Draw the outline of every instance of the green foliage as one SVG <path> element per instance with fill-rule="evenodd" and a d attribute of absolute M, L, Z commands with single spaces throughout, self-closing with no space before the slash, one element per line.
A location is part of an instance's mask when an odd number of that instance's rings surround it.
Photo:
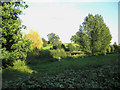
<path fill-rule="evenodd" d="M 80 51 L 81 50 L 80 46 L 76 46 L 75 49 L 75 51 Z"/>
<path fill-rule="evenodd" d="M 118 46 L 118 52 L 120 55 L 120 46 Z"/>
<path fill-rule="evenodd" d="M 28 55 L 29 60 L 31 57 L 31 59 L 38 58 L 52 58 L 50 50 L 45 49 L 47 50 L 45 50 L 41 49 L 43 50 L 36 48 L 34 48 Z"/>
<path fill-rule="evenodd" d="M 61 49 L 62 42 L 61 41 L 57 41 L 53 46 L 53 49 L 57 50 L 55 49 Z"/>
<path fill-rule="evenodd" d="M 107 48 L 107 52 L 110 53 L 111 53 L 111 48 L 110 44 Z"/>
<path fill-rule="evenodd" d="M 64 58 L 65 56 L 66 58 L 66 53 L 64 49 L 48 50 L 41 50 L 36 48 L 31 52 L 29 53 L 28 58 L 30 59 L 34 58 L 32 59 L 37 58 L 35 59 L 42 58 L 48 58 L 49 59 L 54 58 L 58 59 L 58 57 Z"/>
<path fill-rule="evenodd" d="M 29 68 L 26 64 L 25 59 L 24 61 L 18 60 L 16 62 L 15 60 L 13 64 L 14 66 L 13 67 L 9 67 L 9 69 L 17 70 L 21 72 L 24 72 L 32 74 L 34 71 L 35 73 L 35 71 Z"/>
<path fill-rule="evenodd" d="M 50 50 L 50 48 L 54 47 L 52 45 L 48 45 L 45 47 L 43 47 L 43 50 Z"/>
<path fill-rule="evenodd" d="M 88 84 L 91 89 L 95 84 L 93 82 L 97 83 L 98 87 L 100 87 L 100 88 L 105 86 L 109 88 L 108 86 L 118 87 L 119 82 L 119 78 L 118 76 L 120 71 L 118 71 L 119 69 L 118 60 L 118 54 L 109 54 L 105 56 L 95 56 L 83 58 L 78 58 L 74 59 L 72 58 L 70 59 L 66 58 L 61 60 L 63 61 L 59 62 L 40 62 L 41 59 L 32 59 L 34 62 L 34 60 L 38 61 L 33 66 L 32 62 L 29 66 L 29 69 L 37 71 L 37 73 L 29 74 L 26 75 L 26 73 L 21 73 L 21 71 L 15 72 L 17 71 L 12 71 L 5 69 L 3 69 L 3 82 L 2 84 L 4 88 L 14 88 L 15 86 L 18 88 L 22 87 L 22 83 L 24 83 L 26 87 L 27 86 L 35 86 L 35 89 L 37 84 L 39 81 L 39 86 L 40 84 L 42 88 L 47 87 L 45 88 L 54 87 L 61 87 L 62 85 L 66 88 L 71 85 L 75 88 L 79 88 L 79 86 L 88 87 Z M 22 63 L 20 64 L 15 64 L 21 67 Z M 26 70 L 25 68 L 24 72 Z M 106 80 L 106 81 L 103 80 L 107 79 Z M 29 83 L 30 81 L 31 83 L 31 84 Z M 65 83 L 66 86 L 64 86 Z M 45 60 L 44 58 L 43 60 Z M 30 74 L 30 78 L 29 76 Z M 97 78 L 97 82 L 96 80 Z M 104 82 L 104 86 L 103 84 Z M 63 83 L 64 81 L 64 84 Z M 25 90 L 25 87 L 24 88 Z"/>
<path fill-rule="evenodd" d="M 115 50 L 115 53 L 119 53 L 120 51 L 120 46 L 118 45 L 117 45 L 116 41 L 113 45 Z"/>
<path fill-rule="evenodd" d="M 64 49 L 55 49 L 57 50 L 52 50 L 50 51 L 53 58 L 58 58 L 59 57 L 63 58 L 66 57 L 66 53 Z"/>
<path fill-rule="evenodd" d="M 46 47 L 47 46 L 47 42 L 43 37 L 42 39 L 43 43 L 43 47 Z"/>
<path fill-rule="evenodd" d="M 29 33 L 24 36 L 29 39 L 33 42 L 31 46 L 33 50 L 35 48 L 42 49 L 43 45 L 43 42 L 41 38 L 40 37 L 39 33 L 34 30 L 31 29 Z"/>
<path fill-rule="evenodd" d="M 72 36 L 71 40 L 75 42 L 76 43 L 80 44 L 82 46 L 81 48 L 88 53 L 93 54 L 97 53 L 98 52 L 102 52 L 100 53 L 106 54 L 106 50 L 108 46 L 110 43 L 112 37 L 111 36 L 109 29 L 106 25 L 103 20 L 103 17 L 102 16 L 97 14 L 98 15 L 92 16 L 94 15 L 90 14 L 86 17 L 85 18 L 83 24 L 82 22 L 82 27 L 80 24 L 80 28 L 79 31 L 75 34 L 77 35 Z"/>
<path fill-rule="evenodd" d="M 64 44 L 62 44 L 61 47 L 62 48 L 65 50 L 66 50 L 66 48 Z"/>
<path fill-rule="evenodd" d="M 21 20 L 19 19 L 19 15 L 23 13 L 22 12 L 21 9 L 24 8 L 28 7 L 27 6 L 24 1 L 23 3 L 22 1 L 20 2 L 2 2 L 2 27 L 3 25 L 2 30 L 2 39 L 1 37 L 2 41 L 2 60 L 3 64 L 1 64 L 5 67 L 7 67 L 7 65 L 12 65 L 12 62 L 15 60 L 20 59 L 25 60 L 27 56 L 27 52 L 30 51 L 30 46 L 31 42 L 27 39 L 23 37 L 22 38 L 21 28 L 23 28 L 26 26 L 22 25 L 21 24 Z"/>
<path fill-rule="evenodd" d="M 115 50 L 114 46 L 112 45 L 110 45 L 111 49 L 111 52 L 114 52 Z"/>
<path fill-rule="evenodd" d="M 39 56 L 39 57 L 46 58 L 52 58 L 52 56 L 50 50 L 42 50 L 38 53 L 40 53 Z"/>
<path fill-rule="evenodd" d="M 22 80 L 20 77 L 18 80 L 14 81 L 6 81 L 3 87 L 3 89 L 11 88 L 11 86 L 13 86 L 12 88 L 14 87 L 15 89 L 20 88 L 25 89 L 30 88 L 28 89 L 33 88 L 99 88 L 103 89 L 105 88 L 114 89 L 112 88 L 116 89 L 120 88 L 120 82 L 119 84 L 120 76 L 117 74 L 120 74 L 119 70 L 117 69 L 118 67 L 118 65 L 113 66 L 111 65 L 105 65 L 107 66 L 98 67 L 94 69 L 78 70 L 71 69 L 67 70 L 64 71 L 56 75 L 48 77 L 47 76 L 42 78 L 42 79 L 39 80 L 33 76 L 28 76 Z"/>
<path fill-rule="evenodd" d="M 71 56 L 71 52 L 67 51 L 66 53 L 67 57 L 70 57 Z"/>
<path fill-rule="evenodd" d="M 69 43 L 68 46 L 69 51 L 71 52 L 75 50 L 75 46 L 71 43 Z"/>
<path fill-rule="evenodd" d="M 54 34 L 55 33 L 51 33 L 47 35 L 48 39 L 50 43 L 51 44 L 56 45 L 57 42 L 58 44 L 59 38 L 60 40 L 59 36 Z"/>

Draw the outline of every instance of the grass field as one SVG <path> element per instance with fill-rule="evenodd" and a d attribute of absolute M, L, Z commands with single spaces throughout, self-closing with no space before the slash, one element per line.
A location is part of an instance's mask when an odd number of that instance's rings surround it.
<path fill-rule="evenodd" d="M 92 88 L 97 87 L 102 87 L 104 88 L 109 86 L 110 84 L 111 89 L 113 85 L 113 87 L 120 86 L 120 84 L 117 80 L 119 79 L 119 77 L 117 77 L 118 79 L 112 80 L 111 78 L 115 78 L 120 70 L 118 70 L 119 64 L 118 54 L 109 54 L 105 56 L 96 56 L 81 58 L 69 58 L 63 59 L 60 61 L 58 61 L 50 62 L 49 59 L 35 59 L 31 60 L 31 63 L 20 62 L 16 62 L 14 67 L 10 67 L 6 69 L 3 70 L 3 86 L 8 87 L 10 84 L 9 80 L 10 81 L 12 82 L 13 81 L 16 83 L 19 78 L 22 78 L 19 80 L 23 80 L 20 82 L 23 83 L 22 81 L 26 80 L 29 81 L 28 79 L 25 79 L 30 76 L 36 78 L 40 83 L 40 81 L 44 83 L 41 84 L 36 82 L 33 82 L 33 84 L 35 83 L 39 86 L 32 86 L 35 87 L 43 87 L 40 85 L 43 85 L 45 87 L 67 87 L 71 88 L 78 87 L 88 87 Z M 111 80 L 113 81 L 112 83 L 116 82 L 116 84 L 113 84 L 109 83 Z M 102 84 L 104 82 L 106 82 L 105 85 L 103 87 Z M 107 76 L 111 76 L 109 77 L 107 79 Z M 9 83 L 6 84 L 6 82 L 9 82 Z M 47 83 L 45 82 L 50 81 Z M 108 80 L 106 81 L 104 81 L 104 80 Z M 107 85 L 106 85 L 107 83 L 109 84 Z M 95 79 L 98 78 L 97 80 Z M 12 84 L 14 84 L 13 82 Z M 90 86 L 89 84 L 90 82 Z M 42 80 L 44 81 L 41 81 Z M 59 81 L 60 80 L 62 81 Z"/>
<path fill-rule="evenodd" d="M 43 47 L 43 50 L 45 50 L 49 49 L 53 47 L 52 45 L 47 45 L 49 46 Z"/>

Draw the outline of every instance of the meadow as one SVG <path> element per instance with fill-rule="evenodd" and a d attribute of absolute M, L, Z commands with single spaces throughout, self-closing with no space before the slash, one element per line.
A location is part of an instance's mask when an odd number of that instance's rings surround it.
<path fill-rule="evenodd" d="M 13 67 L 9 67 L 5 69 L 3 69 L 3 89 L 6 88 L 30 88 L 73 88 L 120 88 L 120 83 L 118 82 L 120 78 L 119 61 L 118 57 L 120 56 L 117 54 L 108 54 L 106 55 L 91 56 L 83 57 L 74 57 L 61 59 L 61 61 L 56 60 L 58 59 L 39 58 L 35 58 L 31 60 L 29 59 L 30 62 L 28 62 L 28 58 L 26 61 L 23 61 L 19 60 L 15 62 Z"/>
<path fill-rule="evenodd" d="M 120 72 L 119 68 L 120 62 L 119 63 L 120 46 L 115 42 L 111 46 L 112 34 L 110 30 L 109 31 L 109 26 L 107 26 L 103 19 L 103 16 L 96 13 L 95 15 L 90 14 L 90 11 L 84 19 L 84 21 L 79 27 L 78 31 L 75 33 L 76 29 L 74 32 L 71 32 L 70 25 L 65 25 L 69 23 L 65 23 L 63 28 L 59 30 L 70 30 L 68 31 L 72 36 L 68 39 L 72 42 L 68 43 L 63 43 L 60 37 L 51 31 L 53 28 L 46 29 L 50 30 L 47 35 L 48 41 L 44 38 L 45 36 L 41 38 L 40 34 L 44 35 L 44 33 L 37 31 L 44 31 L 39 25 L 45 26 L 39 23 L 37 27 L 40 27 L 41 29 L 34 30 L 31 28 L 27 34 L 21 31 L 27 30 L 27 26 L 23 25 L 23 22 L 19 15 L 24 15 L 23 9 L 25 9 L 29 7 L 24 1 L 16 2 L 9 2 L 1 1 L 2 9 L 2 13 L 1 17 L 2 23 L 2 27 L 0 28 L 2 37 L 1 39 L 2 43 L 0 44 L 1 49 L 2 57 L 1 55 L 2 64 L 0 68 L 0 74 L 2 74 L 2 89 L 19 89 L 21 90 L 35 88 L 106 88 L 115 89 L 120 88 Z M 65 36 L 64 33 L 66 31 L 62 31 L 63 35 L 66 40 L 68 35 Z M 55 31 L 57 32 L 59 27 L 56 27 Z M 72 27 L 76 24 L 73 22 Z M 69 26 L 69 29 L 64 28 Z M 52 24 L 51 20 L 49 24 Z M 58 58 L 62 58 L 59 61 Z M 48 18 L 44 19 L 47 20 Z M 54 17 L 54 15 L 51 16 Z M 64 23 L 64 21 L 61 22 Z M 56 13 L 55 16 L 56 18 Z M 53 25 L 56 26 L 58 25 Z"/>

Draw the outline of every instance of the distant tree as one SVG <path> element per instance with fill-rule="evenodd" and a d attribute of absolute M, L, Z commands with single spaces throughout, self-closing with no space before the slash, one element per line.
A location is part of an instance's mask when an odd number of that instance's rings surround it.
<path fill-rule="evenodd" d="M 115 41 L 113 45 L 115 49 L 115 52 L 118 52 L 119 47 Z"/>
<path fill-rule="evenodd" d="M 85 18 L 83 24 L 82 22 L 82 27 L 80 24 L 80 28 L 79 31 L 75 34 L 77 35 L 72 36 L 71 40 L 74 42 L 75 42 L 81 45 L 84 51 L 89 52 L 87 53 L 94 54 L 100 52 L 106 54 L 106 50 L 110 43 L 112 37 L 111 36 L 109 29 L 104 22 L 103 18 L 102 16 L 97 14 L 98 15 L 92 16 L 94 15 L 90 14 L 86 17 Z"/>
<path fill-rule="evenodd" d="M 111 47 L 110 44 L 107 48 L 107 52 L 110 53 L 111 53 L 112 49 L 111 51 Z"/>
<path fill-rule="evenodd" d="M 30 46 L 31 42 L 28 39 L 24 38 L 21 32 L 21 29 L 24 28 L 25 28 L 25 26 L 21 24 L 21 19 L 20 21 L 19 15 L 23 14 L 22 13 L 22 10 L 28 7 L 25 3 L 25 2 L 22 1 L 18 2 L 6 2 L 2 1 L 0 2 L 2 5 L 2 28 L 0 28 L 0 29 L 2 36 L 0 39 L 0 42 L 2 39 L 2 66 L 6 67 L 10 65 L 14 65 L 13 64 L 14 61 L 19 59 L 24 60 L 25 60 L 27 56 L 27 52 L 30 51 Z"/>
<path fill-rule="evenodd" d="M 73 45 L 71 44 L 73 43 L 69 43 L 68 46 L 69 51 L 71 52 L 75 50 L 75 46 Z"/>
<path fill-rule="evenodd" d="M 34 42 L 33 43 L 31 46 L 33 50 L 35 48 L 41 49 L 43 46 L 43 42 L 41 38 L 40 37 L 39 33 L 31 29 L 28 35 L 27 33 L 25 36 L 26 37 Z"/>
<path fill-rule="evenodd" d="M 46 47 L 47 45 L 47 39 L 46 41 L 43 37 L 42 39 L 43 43 L 43 47 Z"/>
<path fill-rule="evenodd" d="M 115 41 L 113 45 L 117 45 L 117 43 Z"/>
<path fill-rule="evenodd" d="M 55 44 L 54 42 L 53 49 L 60 49 L 61 48 L 62 42 L 60 41 L 56 41 L 56 42 Z"/>
<path fill-rule="evenodd" d="M 115 50 L 114 46 L 112 45 L 110 45 L 111 49 L 111 52 L 114 52 Z"/>
<path fill-rule="evenodd" d="M 80 45 L 76 45 L 75 47 L 75 51 L 80 51 L 81 50 Z"/>
<path fill-rule="evenodd" d="M 61 47 L 62 48 L 65 50 L 66 50 L 66 48 L 64 44 L 62 44 Z"/>
<path fill-rule="evenodd" d="M 47 35 L 48 39 L 51 45 L 52 43 L 54 46 L 57 42 L 58 44 L 59 38 L 60 40 L 59 36 L 54 34 L 55 33 L 51 33 Z"/>

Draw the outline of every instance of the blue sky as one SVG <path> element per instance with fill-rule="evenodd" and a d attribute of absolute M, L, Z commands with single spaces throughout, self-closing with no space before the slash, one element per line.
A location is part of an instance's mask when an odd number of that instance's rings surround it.
<path fill-rule="evenodd" d="M 94 15 L 97 14 L 102 15 L 104 20 L 104 21 L 109 28 L 112 36 L 112 41 L 111 39 L 112 44 L 115 42 L 119 43 L 118 42 L 118 0 L 112 0 L 112 1 L 116 1 L 114 2 L 107 2 L 111 0 L 107 0 L 106 2 L 96 2 L 93 0 L 93 2 L 89 2 L 86 0 L 85 1 L 87 2 L 81 2 L 78 0 L 67 0 L 63 1 L 55 0 L 50 1 L 46 0 L 44 2 L 40 0 L 39 2 L 35 0 L 33 1 L 31 1 L 27 0 L 27 4 L 30 6 L 25 10 L 24 11 L 25 15 L 21 15 L 20 17 L 25 25 L 27 26 L 27 29 L 22 32 L 28 33 L 30 29 L 32 29 L 38 31 L 41 37 L 41 38 L 45 38 L 47 41 L 47 34 L 52 33 L 59 35 L 61 41 L 64 42 L 70 42 L 70 40 L 71 36 L 75 34 L 79 29 L 79 27 L 82 23 L 83 22 L 85 17 L 90 13 Z"/>

